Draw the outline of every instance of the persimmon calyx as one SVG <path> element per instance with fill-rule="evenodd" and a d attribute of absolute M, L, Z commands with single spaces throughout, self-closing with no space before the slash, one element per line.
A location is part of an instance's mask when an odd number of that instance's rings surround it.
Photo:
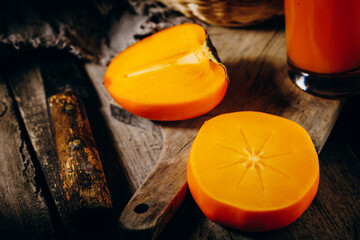
<path fill-rule="evenodd" d="M 225 73 L 225 77 L 228 83 L 229 83 L 229 79 L 226 67 L 225 66 L 221 61 L 217 54 L 217 52 L 210 39 L 209 35 L 206 35 L 206 39 L 204 42 L 204 43 L 201 48 L 203 52 L 206 56 L 209 59 L 213 62 L 219 65 L 224 69 Z"/>

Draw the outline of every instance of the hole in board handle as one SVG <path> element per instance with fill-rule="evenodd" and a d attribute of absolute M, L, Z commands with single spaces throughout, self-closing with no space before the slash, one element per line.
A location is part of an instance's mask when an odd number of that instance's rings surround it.
<path fill-rule="evenodd" d="M 140 214 L 144 213 L 149 209 L 149 205 L 148 205 L 144 203 L 140 203 L 142 204 L 138 204 L 134 209 L 134 212 Z"/>

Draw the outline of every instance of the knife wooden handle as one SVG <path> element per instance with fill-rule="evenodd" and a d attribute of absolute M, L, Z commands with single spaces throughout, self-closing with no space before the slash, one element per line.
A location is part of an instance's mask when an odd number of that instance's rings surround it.
<path fill-rule="evenodd" d="M 85 221 L 99 220 L 104 221 L 103 217 L 108 217 L 112 215 L 112 202 L 100 159 L 98 154 L 84 107 L 82 103 L 72 91 L 65 91 L 51 96 L 48 101 L 52 127 L 55 139 L 58 162 L 63 189 L 65 194 L 67 210 L 70 222 L 77 224 L 81 224 Z"/>

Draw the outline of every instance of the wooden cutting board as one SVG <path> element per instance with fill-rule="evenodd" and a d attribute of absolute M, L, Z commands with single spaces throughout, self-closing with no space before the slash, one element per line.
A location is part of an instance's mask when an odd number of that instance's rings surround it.
<path fill-rule="evenodd" d="M 284 27 L 280 21 L 275 21 L 261 27 L 254 28 L 236 29 L 216 27 L 209 27 L 208 32 L 221 60 L 228 69 L 230 84 L 224 100 L 214 110 L 203 116 L 191 120 L 172 122 L 154 122 L 134 116 L 124 110 L 114 102 L 103 87 L 103 77 L 106 67 L 86 63 L 85 68 L 94 85 L 100 101 L 102 113 L 112 135 L 112 140 L 116 146 L 117 156 L 126 176 L 130 189 L 134 194 L 122 212 L 119 220 L 122 227 L 134 233 L 143 234 L 153 238 L 157 237 L 181 203 L 187 190 L 186 177 L 186 170 L 187 158 L 193 141 L 199 129 L 205 120 L 222 113 L 247 110 L 267 112 L 293 120 L 303 126 L 309 133 L 318 152 L 320 152 L 336 120 L 342 105 L 340 100 L 327 100 L 309 95 L 296 88 L 288 78 Z"/>

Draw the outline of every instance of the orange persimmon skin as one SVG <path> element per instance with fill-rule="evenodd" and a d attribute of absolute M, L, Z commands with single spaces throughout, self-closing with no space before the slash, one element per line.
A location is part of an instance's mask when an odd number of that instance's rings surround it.
<path fill-rule="evenodd" d="M 280 117 L 258 112 L 237 112 L 218 116 L 206 122 L 200 130 L 192 146 L 187 167 L 187 177 L 189 188 L 193 197 L 206 217 L 217 223 L 244 231 L 256 232 L 276 229 L 284 227 L 295 221 L 310 205 L 316 194 L 319 182 L 319 171 L 318 156 L 308 133 L 299 125 L 292 121 Z"/>
<path fill-rule="evenodd" d="M 153 120 L 170 121 L 183 120 L 199 116 L 208 112 L 220 103 L 226 92 L 228 84 L 227 76 L 225 67 L 214 58 L 210 49 L 206 44 L 208 40 L 206 32 L 201 26 L 194 24 L 182 24 L 164 30 L 154 34 L 131 46 L 113 59 L 105 73 L 104 82 L 105 87 L 110 94 L 123 108 L 136 115 Z"/>

